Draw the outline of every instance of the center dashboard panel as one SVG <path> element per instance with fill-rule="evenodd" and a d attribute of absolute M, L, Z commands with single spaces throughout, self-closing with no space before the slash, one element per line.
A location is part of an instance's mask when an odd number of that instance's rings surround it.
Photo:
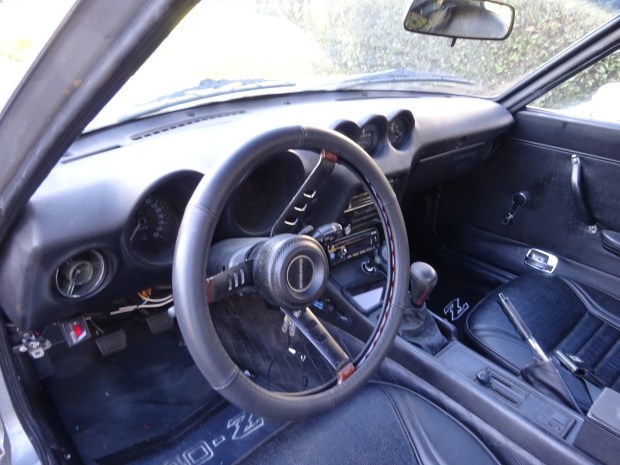
<path fill-rule="evenodd" d="M 31 199 L 15 225 L 11 238 L 0 246 L 0 307 L 16 326 L 27 331 L 81 314 L 112 311 L 143 290 L 160 286 L 169 288 L 176 238 L 186 206 L 200 180 L 216 164 L 221 163 L 255 137 L 271 129 L 296 124 L 327 128 L 337 131 L 367 151 L 392 184 L 399 200 L 405 192 L 423 185 L 415 169 L 421 159 L 459 164 L 459 154 L 472 150 L 480 151 L 477 160 L 490 156 L 495 143 L 514 121 L 505 109 L 490 101 L 472 98 L 347 92 L 252 99 L 182 110 L 122 124 L 83 135 L 71 147 Z M 229 201 L 220 216 L 214 239 L 268 237 L 272 226 L 311 171 L 319 153 L 312 151 L 291 150 L 270 154 L 230 192 Z M 336 221 L 342 225 L 345 234 L 325 246 L 335 274 L 352 264 L 369 267 L 381 264 L 383 230 L 374 205 L 358 180 L 339 165 L 310 206 L 307 221 L 316 226 Z M 435 173 L 433 183 L 443 179 Z"/>

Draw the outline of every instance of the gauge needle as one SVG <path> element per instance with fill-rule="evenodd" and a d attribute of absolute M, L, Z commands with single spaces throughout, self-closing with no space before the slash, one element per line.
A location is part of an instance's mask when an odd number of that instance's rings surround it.
<path fill-rule="evenodd" d="M 130 237 L 130 242 L 133 242 L 133 240 L 136 234 L 142 230 L 147 229 L 146 221 L 144 217 L 140 217 L 136 226 Z"/>

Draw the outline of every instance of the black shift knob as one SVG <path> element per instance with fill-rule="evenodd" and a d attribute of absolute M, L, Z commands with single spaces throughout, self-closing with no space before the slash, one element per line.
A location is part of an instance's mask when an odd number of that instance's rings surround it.
<path fill-rule="evenodd" d="M 411 265 L 410 272 L 410 291 L 412 303 L 415 307 L 422 307 L 425 301 L 434 288 L 437 282 L 437 274 L 433 267 L 424 262 L 415 262 Z"/>

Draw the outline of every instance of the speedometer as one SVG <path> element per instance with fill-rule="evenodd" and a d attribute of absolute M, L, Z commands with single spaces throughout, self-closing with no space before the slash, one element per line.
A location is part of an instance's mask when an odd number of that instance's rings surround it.
<path fill-rule="evenodd" d="M 168 249 L 176 239 L 176 233 L 178 229 L 178 220 L 174 211 L 167 201 L 155 194 L 150 194 L 144 200 L 134 215 L 132 223 L 130 241 L 135 251 L 143 255 L 153 255 Z"/>

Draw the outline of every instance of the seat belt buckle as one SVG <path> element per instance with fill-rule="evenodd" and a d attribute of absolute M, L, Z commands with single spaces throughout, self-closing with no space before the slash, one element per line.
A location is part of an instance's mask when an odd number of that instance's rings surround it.
<path fill-rule="evenodd" d="M 566 354 L 560 350 L 556 350 L 554 354 L 563 367 L 573 374 L 579 377 L 579 373 L 583 369 L 579 367 L 584 363 L 581 358 L 575 355 L 571 354 Z"/>
<path fill-rule="evenodd" d="M 594 373 L 590 366 L 585 361 L 575 354 L 567 354 L 557 349 L 554 354 L 563 367 L 575 376 L 591 383 L 598 387 L 603 387 L 603 383 L 601 381 Z"/>

